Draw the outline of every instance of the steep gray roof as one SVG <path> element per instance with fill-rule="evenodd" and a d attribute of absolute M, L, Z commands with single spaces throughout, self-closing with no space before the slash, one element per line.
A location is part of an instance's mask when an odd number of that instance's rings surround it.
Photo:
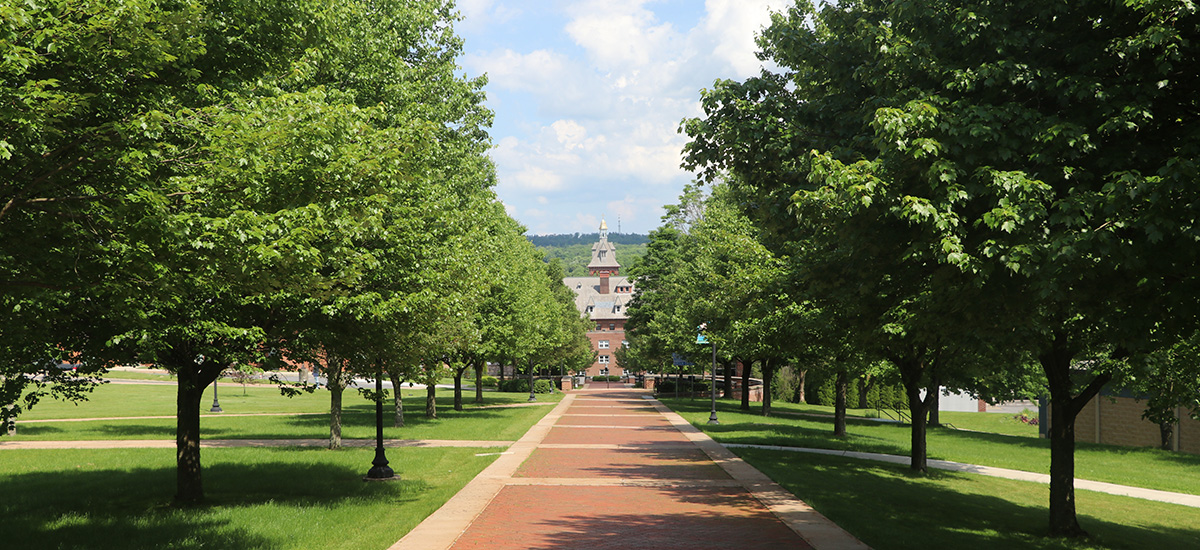
<path fill-rule="evenodd" d="M 607 238 L 602 237 L 601 240 L 594 244 L 592 248 L 592 257 L 587 267 L 590 269 L 598 267 L 606 267 L 619 268 L 620 266 L 616 259 L 616 244 L 607 242 Z"/>
<path fill-rule="evenodd" d="M 575 305 L 578 311 L 593 320 L 610 319 L 628 319 L 627 306 L 633 296 L 633 292 L 615 292 L 616 287 L 628 287 L 633 288 L 633 283 L 628 277 L 620 276 L 609 277 L 609 294 L 600 294 L 600 277 L 568 277 L 563 279 L 564 284 L 576 293 Z"/>

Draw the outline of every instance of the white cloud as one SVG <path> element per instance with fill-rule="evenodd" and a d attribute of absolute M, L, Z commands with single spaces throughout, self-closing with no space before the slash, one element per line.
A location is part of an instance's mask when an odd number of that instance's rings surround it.
<path fill-rule="evenodd" d="M 644 8 L 645 0 L 614 1 L 610 0 L 595 0 L 576 4 L 570 10 L 574 18 L 566 25 L 565 30 L 579 46 L 583 47 L 600 69 L 607 71 L 631 71 L 636 75 L 636 69 L 651 64 L 655 56 L 661 54 L 671 42 L 678 39 L 679 35 L 670 23 L 659 23 L 654 13 Z"/>
<path fill-rule="evenodd" d="M 479 54 L 468 54 L 464 56 L 464 65 L 476 72 L 488 74 L 490 84 L 503 89 L 520 91 L 543 92 L 554 82 L 562 80 L 570 71 L 568 67 L 573 63 L 565 55 L 550 50 L 540 49 L 526 54 L 522 54 L 509 49 Z"/>
<path fill-rule="evenodd" d="M 462 61 L 469 74 L 488 73 L 489 104 L 497 110 L 495 159 L 500 183 L 496 191 L 515 205 L 536 232 L 595 231 L 603 207 L 620 214 L 628 230 L 645 231 L 658 224 L 662 204 L 674 202 L 680 189 L 692 177 L 680 168 L 681 151 L 688 138 L 676 132 L 682 118 L 700 116 L 699 91 L 721 77 L 742 79 L 757 73 L 762 63 L 755 58 L 754 34 L 769 22 L 769 8 L 784 9 L 788 0 L 707 0 L 702 4 L 688 1 L 671 9 L 691 10 L 693 18 L 682 26 L 653 0 L 582 0 L 569 3 L 560 11 L 528 10 L 512 24 L 530 26 L 505 28 L 506 35 L 520 36 L 521 44 L 490 42 L 491 51 L 470 51 Z M 493 0 L 462 0 L 463 13 L 495 17 L 503 6 Z"/>
<path fill-rule="evenodd" d="M 563 180 L 561 176 L 549 170 L 536 166 L 529 166 L 512 175 L 512 180 L 515 185 L 520 188 L 541 191 L 557 190 L 563 187 Z"/>
<path fill-rule="evenodd" d="M 463 21 L 459 23 L 459 26 L 468 30 L 477 31 L 484 29 L 490 25 L 497 25 L 506 23 L 522 13 L 522 10 L 515 8 L 503 3 L 498 3 L 494 0 L 457 0 L 456 6 L 463 17 Z"/>
<path fill-rule="evenodd" d="M 609 227 L 615 231 L 619 227 L 636 227 L 656 223 L 661 215 L 661 203 L 655 198 L 643 196 L 636 198 L 631 194 L 626 194 L 622 200 L 611 201 L 606 204 L 606 212 L 610 213 L 609 218 L 615 221 Z"/>
<path fill-rule="evenodd" d="M 711 52 L 713 56 L 726 62 L 735 70 L 737 77 L 743 78 L 755 75 L 762 64 L 754 54 L 758 50 L 755 40 L 756 36 L 770 21 L 769 14 L 771 10 L 782 11 L 789 3 L 781 0 L 706 0 L 705 4 L 707 15 L 698 28 L 714 46 Z"/>
<path fill-rule="evenodd" d="M 581 214 L 575 214 L 575 229 L 572 231 L 587 232 L 593 232 L 598 230 L 600 223 L 600 218 L 592 214 Z"/>
<path fill-rule="evenodd" d="M 587 139 L 587 130 L 582 126 L 573 120 L 558 120 L 551 124 L 551 128 L 554 132 L 557 140 L 566 150 L 579 149 L 594 149 L 596 141 Z"/>

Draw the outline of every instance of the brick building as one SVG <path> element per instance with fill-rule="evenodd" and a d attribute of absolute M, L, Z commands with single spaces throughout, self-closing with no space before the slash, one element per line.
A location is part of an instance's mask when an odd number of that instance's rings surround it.
<path fill-rule="evenodd" d="M 1146 420 L 1140 417 L 1146 406 L 1145 402 L 1126 393 L 1110 394 L 1106 392 L 1090 400 L 1075 418 L 1075 441 L 1125 446 L 1159 447 L 1161 443 L 1161 434 L 1158 424 Z M 1172 450 L 1200 455 L 1200 422 L 1190 417 L 1186 408 L 1176 409 L 1175 415 L 1179 420 L 1175 427 Z"/>
<path fill-rule="evenodd" d="M 588 266 L 589 275 L 585 277 L 567 277 L 562 280 L 576 295 L 575 305 L 580 312 L 595 324 L 587 335 L 598 358 L 587 370 L 588 377 L 607 373 L 611 375 L 622 375 L 624 371 L 617 363 L 615 350 L 627 345 L 625 337 L 625 324 L 628 318 L 627 307 L 634 293 L 633 282 L 619 274 L 620 266 L 616 258 L 616 244 L 608 242 L 608 229 L 605 221 L 601 221 L 599 241 L 592 246 L 592 256 Z"/>

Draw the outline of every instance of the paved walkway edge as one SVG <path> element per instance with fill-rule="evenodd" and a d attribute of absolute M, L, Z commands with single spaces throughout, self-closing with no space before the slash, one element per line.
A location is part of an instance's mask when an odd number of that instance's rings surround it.
<path fill-rule="evenodd" d="M 647 396 L 646 400 L 667 418 L 669 422 L 684 434 L 732 477 L 790 528 L 817 550 L 870 550 L 868 546 L 783 488 L 760 471 L 744 461 L 657 400 Z"/>
<path fill-rule="evenodd" d="M 411 549 L 430 550 L 442 550 L 450 547 L 482 512 L 549 432 L 551 428 L 575 399 L 576 394 L 567 394 L 562 401 L 507 450 L 512 454 L 504 454 L 486 468 L 440 508 L 424 520 L 404 537 L 391 546 L 389 550 Z"/>
<path fill-rule="evenodd" d="M 1200 508 L 1200 496 L 1188 494 L 1142 488 L 1076 478 L 1075 487 L 1079 489 Z M 1016 480 L 1049 484 L 1049 475 L 1016 470 L 940 460 L 929 459 L 926 464 L 931 468 Z M 731 448 L 748 448 L 838 456 L 908 465 L 911 461 L 910 457 L 897 455 L 836 450 L 748 444 L 725 444 Z"/>

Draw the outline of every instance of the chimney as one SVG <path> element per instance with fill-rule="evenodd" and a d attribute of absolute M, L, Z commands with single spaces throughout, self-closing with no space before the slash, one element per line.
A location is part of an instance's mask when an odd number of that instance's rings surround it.
<path fill-rule="evenodd" d="M 609 289 L 610 276 L 608 272 L 601 272 L 600 276 L 599 293 L 602 294 L 609 294 L 610 290 Z"/>

